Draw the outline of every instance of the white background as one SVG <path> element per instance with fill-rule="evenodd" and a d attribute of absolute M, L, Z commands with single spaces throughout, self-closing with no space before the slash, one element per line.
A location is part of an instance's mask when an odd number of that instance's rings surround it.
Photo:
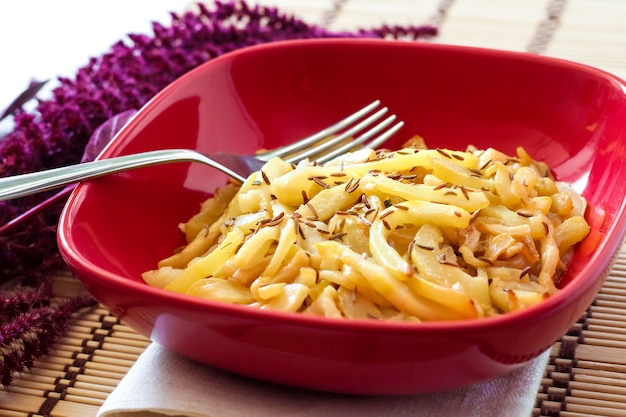
<path fill-rule="evenodd" d="M 169 11 L 182 11 L 189 4 L 189 0 L 110 0 L 104 1 L 82 0 L 0 0 L 0 112 L 27 87 L 31 80 L 55 79 L 59 76 L 73 76 L 77 69 L 87 64 L 89 57 L 98 56 L 108 51 L 113 43 L 121 39 L 128 33 L 151 33 L 151 22 L 157 21 L 167 25 L 171 20 Z"/>

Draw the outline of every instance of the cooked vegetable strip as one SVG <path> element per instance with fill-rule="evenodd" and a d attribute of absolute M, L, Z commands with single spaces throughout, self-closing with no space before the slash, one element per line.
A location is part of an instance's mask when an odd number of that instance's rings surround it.
<path fill-rule="evenodd" d="M 406 200 L 415 200 L 445 204 L 456 206 L 472 212 L 489 206 L 490 202 L 484 193 L 467 192 L 467 196 L 461 192 L 457 193 L 450 193 L 448 188 L 438 185 L 433 187 L 424 184 L 404 183 L 385 176 L 366 174 L 361 181 L 361 186 L 370 187 L 375 192 L 380 192 L 401 197 Z"/>
<path fill-rule="evenodd" d="M 447 309 L 443 306 L 436 302 L 431 301 L 411 291 L 409 287 L 403 282 L 396 279 L 382 266 L 368 259 L 365 259 L 347 247 L 336 242 L 329 241 L 318 244 L 318 248 L 323 248 L 323 245 L 328 246 L 330 251 L 348 265 L 354 268 L 363 276 L 367 279 L 373 289 L 374 289 L 396 307 L 399 311 L 413 317 L 417 317 L 423 320 L 433 320 L 456 319 L 460 318 L 456 311 Z"/>
<path fill-rule="evenodd" d="M 244 236 L 240 229 L 235 229 L 228 233 L 222 243 L 205 257 L 198 260 L 192 261 L 180 276 L 165 286 L 164 289 L 183 293 L 187 291 L 192 284 L 201 279 L 206 277 L 210 277 L 217 273 L 231 256 L 235 253 L 238 246 L 243 240 Z"/>
<path fill-rule="evenodd" d="M 410 255 L 410 259 L 417 268 L 420 275 L 425 279 L 448 288 L 455 288 L 468 295 L 473 300 L 486 308 L 490 305 L 489 295 L 488 282 L 484 277 L 471 275 L 459 267 L 454 263 L 441 262 L 441 249 L 444 239 L 440 229 L 430 224 L 425 224 L 416 234 Z"/>
<path fill-rule="evenodd" d="M 447 226 L 461 228 L 468 226 L 471 215 L 467 212 L 454 206 L 420 201 L 406 201 L 397 206 L 393 206 L 383 211 L 373 223 L 370 232 L 370 250 L 379 263 L 386 267 L 400 279 L 411 276 L 413 272 L 412 267 L 388 242 L 389 234 L 399 226 L 409 224 L 413 225 L 434 224 L 438 226 Z"/>
<path fill-rule="evenodd" d="M 322 166 L 306 162 L 294 166 L 274 158 L 239 187 L 229 184 L 204 203 L 199 213 L 180 226 L 188 242 L 186 246 L 142 275 L 147 284 L 196 296 L 263 309 L 289 311 L 335 318 L 418 321 L 477 319 L 533 306 L 558 291 L 555 283 L 573 249 L 591 230 L 584 217 L 586 201 L 565 184 L 555 182 L 545 164 L 533 160 L 522 148 L 514 158 L 494 149 L 459 151 L 423 148 L 421 139 L 411 141 L 417 148 L 407 147 L 396 152 L 363 150 L 346 155 Z"/>

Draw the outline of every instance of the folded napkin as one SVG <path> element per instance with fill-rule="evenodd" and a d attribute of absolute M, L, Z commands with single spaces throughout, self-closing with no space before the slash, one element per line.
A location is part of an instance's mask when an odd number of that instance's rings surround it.
<path fill-rule="evenodd" d="M 203 417 L 276 417 L 287 416 L 310 417 L 422 417 L 426 416 L 527 417 L 531 415 L 539 385 L 549 357 L 548 351 L 524 366 L 503 377 L 464 388 L 435 394 L 406 396 L 358 396 L 330 394 L 280 386 L 243 377 L 198 364 L 153 343 L 147 348 L 100 409 L 96 417 L 151 417 L 174 416 Z"/>

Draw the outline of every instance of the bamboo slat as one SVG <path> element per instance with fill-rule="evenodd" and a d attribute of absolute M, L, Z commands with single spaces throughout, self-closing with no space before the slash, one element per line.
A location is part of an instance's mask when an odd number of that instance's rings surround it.
<path fill-rule="evenodd" d="M 586 313 L 554 347 L 540 387 L 533 416 L 626 416 L 626 282 L 622 276 L 626 260 L 626 250 L 623 246 L 612 271 L 595 301 L 589 308 Z"/>

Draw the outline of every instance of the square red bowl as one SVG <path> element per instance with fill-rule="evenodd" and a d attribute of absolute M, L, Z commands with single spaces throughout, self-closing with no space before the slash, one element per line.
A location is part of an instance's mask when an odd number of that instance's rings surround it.
<path fill-rule="evenodd" d="M 150 101 L 104 151 L 102 158 L 161 148 L 190 148 L 206 152 L 221 151 L 251 153 L 260 148 L 271 148 L 308 135 L 378 98 L 407 124 L 389 147 L 396 147 L 415 133 L 424 136 L 429 146 L 464 150 L 468 144 L 511 152 L 521 145 L 535 158 L 549 163 L 559 180 L 572 182 L 588 201 L 592 234 L 578 249 L 558 293 L 538 306 L 493 318 L 459 322 L 413 323 L 337 320 L 260 310 L 179 295 L 145 285 L 140 276 L 183 242 L 176 226 L 198 210 L 200 202 L 226 181 L 224 175 L 199 164 L 183 163 L 146 168 L 102 178 L 79 185 L 62 214 L 58 238 L 63 257 L 90 292 L 126 324 L 170 349 L 215 367 L 273 382 L 335 392 L 365 394 L 405 394 L 451 389 L 502 375 L 539 355 L 559 339 L 590 305 L 605 279 L 625 232 L 626 155 L 626 101 L 623 81 L 602 71 L 574 63 L 527 54 L 431 44 L 374 40 L 327 39 L 273 43 L 234 52 L 213 60 L 183 76 Z"/>

